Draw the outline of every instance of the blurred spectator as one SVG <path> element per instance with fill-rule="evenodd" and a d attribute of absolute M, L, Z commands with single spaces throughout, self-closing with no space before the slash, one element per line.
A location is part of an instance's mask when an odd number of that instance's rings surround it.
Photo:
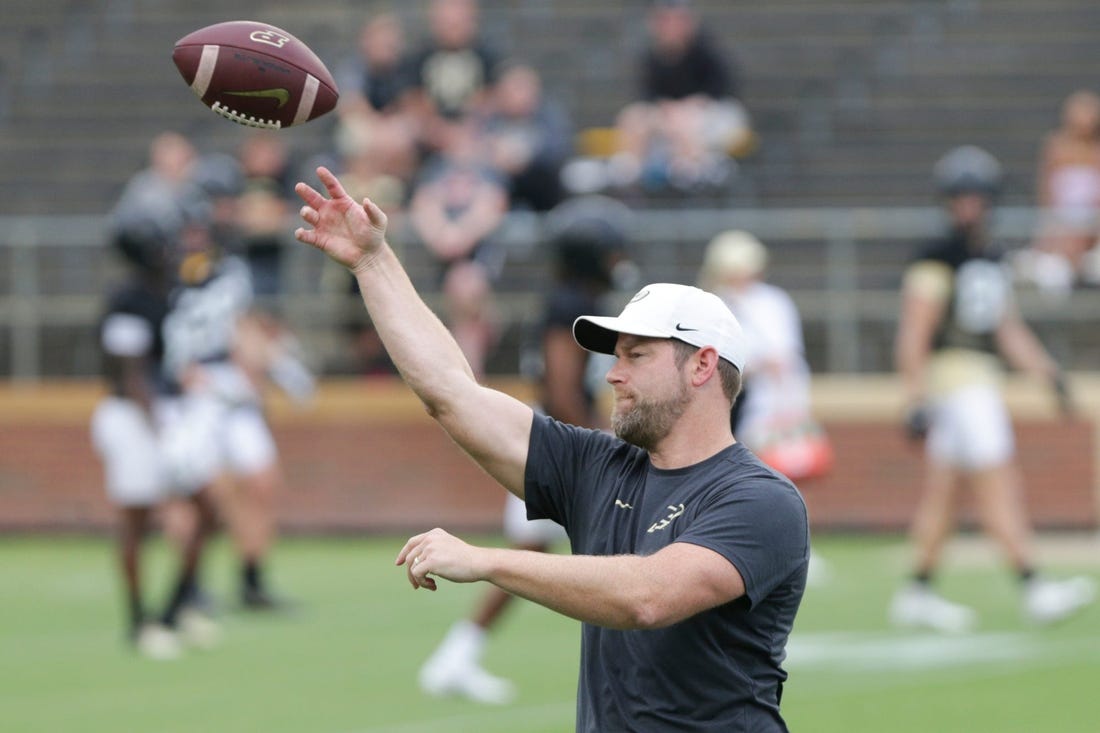
<path fill-rule="evenodd" d="M 1072 412 L 1066 384 L 1058 366 L 1020 316 L 1012 295 L 1011 280 L 1001 263 L 988 227 L 991 206 L 1000 183 L 1000 165 L 986 152 L 970 145 L 951 150 L 934 167 L 939 190 L 945 197 L 951 229 L 921 252 L 904 273 L 901 314 L 894 353 L 908 406 L 906 424 L 910 437 L 925 440 L 926 475 L 911 531 L 916 555 L 912 578 L 894 596 L 889 613 L 894 624 L 953 632 L 966 631 L 976 623 L 975 611 L 946 600 L 931 588 L 953 522 L 959 492 L 964 486 L 972 491 L 983 527 L 998 544 L 1020 583 L 1023 616 L 1036 623 L 1051 623 L 1067 617 L 1092 601 L 1096 590 L 1090 579 L 1049 580 L 1036 573 L 1032 531 L 1023 499 L 1010 418 L 1002 396 L 1000 355 L 1015 367 L 1051 385 L 1066 415 Z"/>
<path fill-rule="evenodd" d="M 452 331 L 476 375 L 482 378 L 487 357 L 496 340 L 497 328 L 491 293 L 492 283 L 503 267 L 504 252 L 490 238 L 500 225 L 507 210 L 507 189 L 496 173 L 482 162 L 480 143 L 472 121 L 448 121 L 442 126 L 440 139 L 444 147 L 427 165 L 415 187 L 409 210 L 410 222 L 421 240 L 442 266 L 441 282 Z"/>
<path fill-rule="evenodd" d="M 361 32 L 359 48 L 354 58 L 341 66 L 339 83 L 344 91 L 338 109 L 340 120 L 335 137 L 335 145 L 342 162 L 345 183 L 351 175 L 354 185 L 381 205 L 383 198 L 405 198 L 408 185 L 418 166 L 418 119 L 411 110 L 412 72 L 405 50 L 405 32 L 399 18 L 394 13 L 379 13 L 365 23 Z"/>
<path fill-rule="evenodd" d="M 603 368 L 591 369 L 592 363 L 608 361 L 582 349 L 572 337 L 572 325 L 579 316 L 604 312 L 603 297 L 612 289 L 614 268 L 625 256 L 627 209 L 620 203 L 600 196 L 567 201 L 550 213 L 550 244 L 554 251 L 554 278 L 544 300 L 538 335 L 540 406 L 544 413 L 558 420 L 585 427 L 605 428 L 607 421 L 596 409 L 597 390 L 607 388 Z M 482 596 L 471 617 L 457 621 L 419 671 L 420 688 L 433 695 L 457 694 L 478 702 L 496 704 L 508 702 L 516 695 L 513 684 L 486 671 L 480 664 L 488 635 L 498 624 L 515 597 L 493 585 Z M 504 514 L 504 533 L 513 549 L 544 552 L 567 538 L 562 527 L 549 519 L 527 520 L 525 502 L 509 493 Z"/>
<path fill-rule="evenodd" d="M 744 372 L 744 386 L 734 409 L 734 434 L 770 465 L 797 482 L 819 477 L 828 472 L 832 463 L 831 447 L 811 414 L 810 369 L 805 357 L 801 319 L 794 301 L 786 291 L 764 280 L 768 254 L 763 244 L 751 234 L 741 231 L 725 231 L 710 240 L 700 274 L 700 286 L 721 296 L 742 325 L 749 345 Z"/>
<path fill-rule="evenodd" d="M 564 110 L 545 95 L 540 76 L 533 67 L 523 64 L 509 66 L 502 72 L 491 97 L 490 112 L 485 123 L 490 163 L 508 179 L 511 205 L 529 208 L 538 211 L 549 211 L 562 200 L 561 168 L 572 151 L 572 127 Z"/>
<path fill-rule="evenodd" d="M 831 443 L 812 414 L 810 369 L 805 356 L 801 318 L 793 299 L 785 290 L 764 280 L 769 252 L 758 239 L 748 232 L 732 230 L 719 233 L 709 243 L 700 272 L 700 286 L 720 296 L 741 323 L 748 344 L 742 390 L 733 408 L 730 422 L 734 435 L 769 465 L 785 475 L 802 488 L 808 483 L 827 474 L 832 469 L 833 455 Z M 823 560 L 811 550 L 808 582 L 821 583 L 829 573 Z"/>
<path fill-rule="evenodd" d="M 1039 232 L 1032 250 L 1024 252 L 1019 264 L 1024 274 L 1042 288 L 1058 292 L 1066 292 L 1079 282 L 1100 286 L 1100 249 L 1095 246 L 1100 230 L 1100 96 L 1090 91 L 1073 92 L 1064 102 L 1060 127 L 1048 134 L 1044 140 L 1039 158 L 1037 190 L 1042 219 Z"/>
<path fill-rule="evenodd" d="M 688 191 L 711 190 L 726 185 L 732 174 L 731 152 L 739 148 L 750 135 L 748 117 L 738 97 L 737 78 L 731 57 L 717 46 L 700 24 L 700 19 L 688 0 L 655 0 L 647 16 L 649 42 L 639 62 L 641 98 L 623 109 L 616 120 L 619 151 L 611 160 L 611 182 L 620 187 L 641 186 L 644 191 Z"/>
<path fill-rule="evenodd" d="M 442 121 L 461 118 L 484 109 L 489 91 L 496 82 L 498 55 L 479 35 L 479 10 L 477 0 L 431 0 L 429 8 L 429 36 L 412 57 L 413 84 L 416 89 L 415 108 L 420 121 L 418 127 L 422 141 L 429 151 L 438 150 L 444 143 L 439 137 L 446 134 Z"/>
<path fill-rule="evenodd" d="M 374 117 L 371 123 L 372 132 L 344 151 L 344 173 L 342 179 L 349 196 L 358 201 L 368 197 L 387 214 L 390 244 L 400 252 L 409 236 L 406 209 L 417 167 L 415 142 L 408 127 L 403 124 L 404 117 L 396 114 Z M 392 374 L 396 371 L 362 306 L 357 279 L 341 267 L 326 264 L 323 274 L 323 288 L 353 296 L 345 301 L 344 332 L 349 341 L 348 361 L 336 366 L 337 371 L 361 375 Z"/>
<path fill-rule="evenodd" d="M 373 15 L 364 23 L 360 31 L 357 52 L 353 58 L 344 62 L 338 67 L 336 81 L 341 91 L 339 114 L 385 114 L 398 111 L 411 88 L 413 80 L 406 55 L 406 38 L 401 19 L 391 11 Z"/>
<path fill-rule="evenodd" d="M 252 275 L 254 293 L 261 297 L 278 295 L 282 289 L 281 275 L 283 243 L 287 232 L 287 218 L 291 211 L 290 197 L 293 193 L 295 175 L 285 134 L 263 130 L 250 131 L 239 148 L 238 157 L 244 181 L 238 209 L 244 256 Z"/>

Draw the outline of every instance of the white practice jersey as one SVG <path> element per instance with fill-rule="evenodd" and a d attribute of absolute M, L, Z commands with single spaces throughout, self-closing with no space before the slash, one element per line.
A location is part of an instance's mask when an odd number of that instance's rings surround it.
<path fill-rule="evenodd" d="M 245 262 L 237 257 L 224 257 L 218 262 L 214 274 L 203 283 L 184 287 L 177 292 L 170 311 L 164 322 L 165 362 L 168 373 L 177 379 L 189 364 L 228 359 L 238 319 L 250 308 L 254 296 L 250 272 Z"/>

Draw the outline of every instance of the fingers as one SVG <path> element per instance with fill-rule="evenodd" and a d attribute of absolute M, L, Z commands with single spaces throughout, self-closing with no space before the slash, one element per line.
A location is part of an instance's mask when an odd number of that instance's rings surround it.
<path fill-rule="evenodd" d="M 318 241 L 315 230 L 300 227 L 295 230 L 294 234 L 295 238 L 304 243 L 316 246 Z M 312 206 L 302 206 L 300 210 L 300 216 L 307 224 L 316 227 L 320 219 L 318 211 Z M 315 196 L 323 202 L 323 198 L 304 183 L 298 183 L 296 189 L 300 187 L 309 193 L 298 191 L 304 200 L 311 194 Z"/>
<path fill-rule="evenodd" d="M 299 213 L 301 218 L 307 223 L 316 227 L 320 219 L 320 215 L 316 208 L 309 206 L 302 206 Z"/>
<path fill-rule="evenodd" d="M 347 193 L 340 182 L 334 174 L 324 166 L 320 166 L 316 170 L 317 175 L 329 193 L 330 198 L 335 199 L 346 197 Z M 294 186 L 296 193 L 309 205 L 315 209 L 319 208 L 324 203 L 325 199 L 320 193 L 304 182 L 300 182 Z"/>
<path fill-rule="evenodd" d="M 425 536 L 423 533 L 411 537 L 400 550 L 395 560 L 395 565 L 401 566 L 409 557 L 412 552 L 413 549 L 419 546 L 419 545 Z"/>
<path fill-rule="evenodd" d="M 303 243 L 316 246 L 318 242 L 315 230 L 308 230 L 300 227 L 295 230 L 294 235 L 297 240 Z"/>
<path fill-rule="evenodd" d="M 412 547 L 406 554 L 409 559 L 406 569 L 408 580 L 414 589 L 423 588 L 434 591 L 437 587 L 435 579 L 429 576 L 431 569 L 425 548 L 422 544 Z"/>
<path fill-rule="evenodd" d="M 366 212 L 371 223 L 376 226 L 385 227 L 387 221 L 387 217 L 380 207 L 368 198 L 364 198 L 362 203 L 363 207 Z"/>
<path fill-rule="evenodd" d="M 317 175 L 328 191 L 331 198 L 335 199 L 347 197 L 347 193 L 338 179 L 330 170 L 323 166 L 317 167 Z"/>
<path fill-rule="evenodd" d="M 306 204 L 315 209 L 319 208 L 324 204 L 325 200 L 323 196 L 317 191 L 304 182 L 300 182 L 295 185 L 295 191 Z"/>
<path fill-rule="evenodd" d="M 406 565 L 407 578 L 414 589 L 423 588 L 433 591 L 437 590 L 437 584 L 435 579 L 429 576 L 431 570 L 426 539 L 430 533 L 424 533 L 410 538 L 401 549 L 395 559 L 395 565 Z"/>

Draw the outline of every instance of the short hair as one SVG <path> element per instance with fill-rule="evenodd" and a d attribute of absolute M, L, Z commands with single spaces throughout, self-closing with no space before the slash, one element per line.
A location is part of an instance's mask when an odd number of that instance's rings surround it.
<path fill-rule="evenodd" d="M 718 371 L 724 395 L 729 399 L 732 405 L 741 391 L 742 385 L 742 376 L 740 370 L 728 360 L 720 357 L 718 365 Z M 674 347 L 674 357 L 677 367 L 682 367 L 693 354 L 701 348 L 675 338 L 671 339 L 671 341 Z"/>

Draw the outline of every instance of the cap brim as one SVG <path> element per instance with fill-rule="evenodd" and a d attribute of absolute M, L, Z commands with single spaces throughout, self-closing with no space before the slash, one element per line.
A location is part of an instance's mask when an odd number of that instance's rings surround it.
<path fill-rule="evenodd" d="M 613 354 L 619 335 L 623 333 L 636 336 L 658 338 L 668 338 L 670 334 L 651 328 L 643 328 L 620 317 L 598 316 L 581 316 L 574 321 L 573 328 L 574 339 L 584 349 L 598 353 Z"/>

